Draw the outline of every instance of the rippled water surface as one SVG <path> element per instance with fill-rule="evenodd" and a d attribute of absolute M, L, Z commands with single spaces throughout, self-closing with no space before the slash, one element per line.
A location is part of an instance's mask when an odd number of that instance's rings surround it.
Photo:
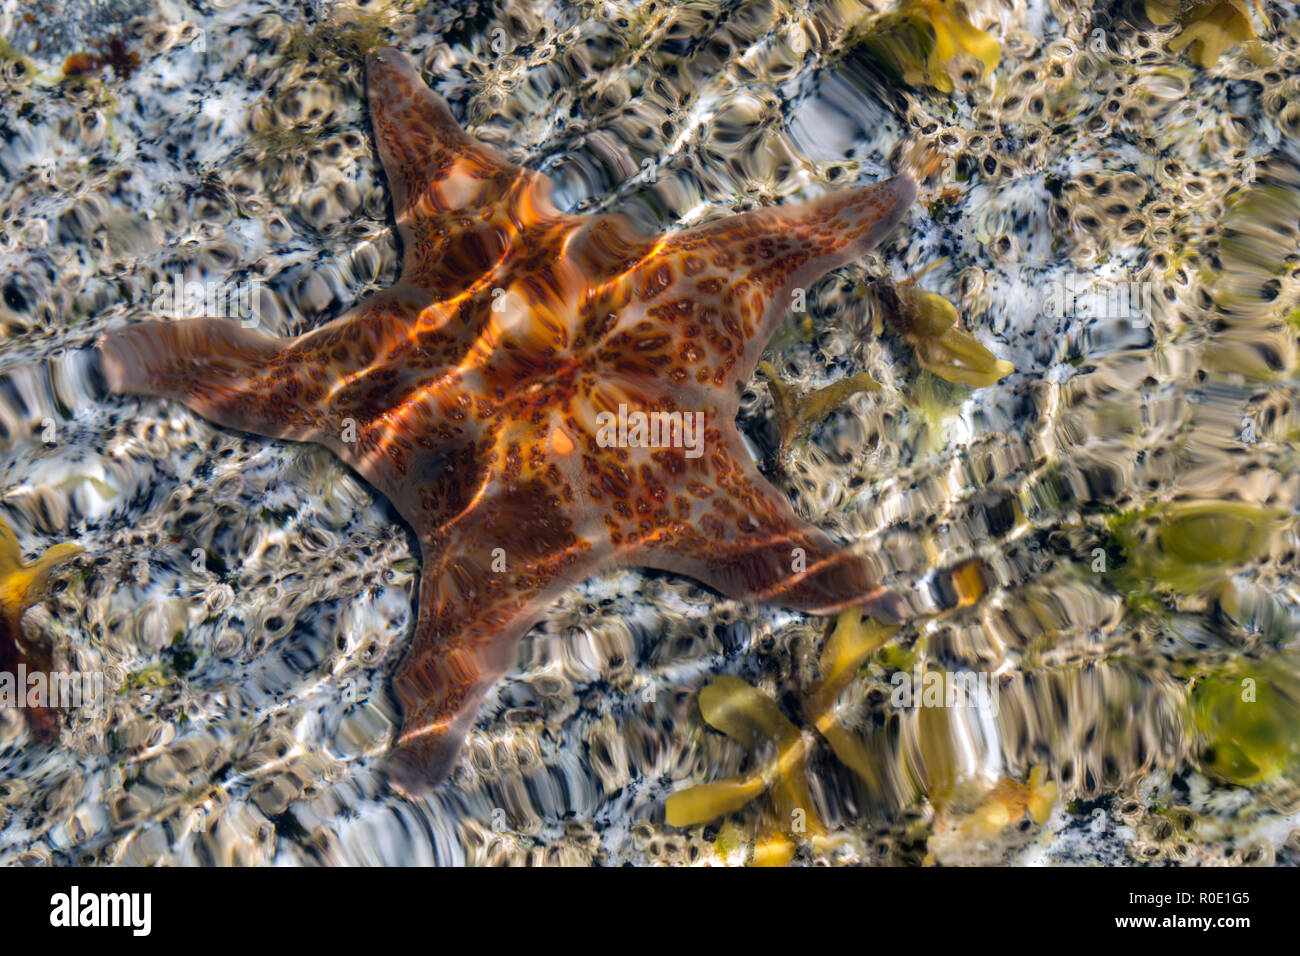
<path fill-rule="evenodd" d="M 106 677 L 104 706 L 70 711 L 54 745 L 37 741 L 19 709 L 0 709 L 0 863 L 962 863 L 967 862 L 1292 863 L 1300 858 L 1300 644 L 1297 637 L 1297 330 L 1300 325 L 1300 16 L 1294 3 L 905 2 L 305 3 L 0 0 L 0 427 L 3 515 L 28 561 L 60 541 L 79 544 L 22 623 L 68 669 Z M 568 591 L 521 643 L 517 665 L 483 704 L 452 781 L 423 798 L 390 789 L 384 764 L 400 714 L 390 680 L 412 629 L 419 546 L 388 503 L 323 449 L 222 430 L 172 402 L 105 395 L 90 348 L 100 331 L 155 315 L 155 282 L 265 283 L 264 324 L 277 335 L 308 331 L 396 278 L 400 263 L 387 186 L 366 117 L 363 54 L 385 43 L 411 56 L 471 134 L 554 179 L 559 207 L 621 213 L 658 232 L 891 176 L 922 145 L 949 157 L 884 245 L 815 285 L 764 354 L 781 391 L 757 375 L 745 390 L 739 422 L 766 474 L 808 521 L 869 552 L 914 613 L 900 629 L 730 601 L 678 575 L 613 570 Z M 945 380 L 889 310 L 921 288 L 951 302 L 963 330 L 1015 370 L 981 387 Z M 863 371 L 881 386 L 820 407 L 784 446 L 774 393 L 797 398 Z M 900 685 L 969 674 L 987 688 L 956 706 L 899 704 Z M 699 786 L 759 775 L 749 799 L 724 808 Z M 746 747 L 722 731 L 727 713 L 756 734 Z"/>

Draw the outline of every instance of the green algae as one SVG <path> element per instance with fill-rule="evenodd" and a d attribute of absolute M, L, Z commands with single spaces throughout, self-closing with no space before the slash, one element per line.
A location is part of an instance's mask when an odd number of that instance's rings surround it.
<path fill-rule="evenodd" d="M 0 61 L 10 62 L 21 64 L 26 75 L 45 84 L 50 82 L 47 78 L 43 77 L 33 61 L 21 53 L 2 37 L 0 37 Z"/>
<path fill-rule="evenodd" d="M 119 691 L 120 696 L 134 691 L 165 688 L 173 682 L 176 675 L 170 671 L 169 662 L 160 661 L 149 664 L 127 675 Z"/>
<path fill-rule="evenodd" d="M 923 446 L 928 452 L 934 453 L 942 449 L 945 423 L 957 413 L 968 392 L 964 387 L 951 383 L 924 369 L 907 385 L 902 394 L 905 401 L 917 418 Z"/>
<path fill-rule="evenodd" d="M 1261 558 L 1285 514 L 1279 510 L 1232 502 L 1204 502 L 1200 503 L 1158 504 L 1112 517 L 1107 524 L 1113 543 L 1124 553 L 1124 565 L 1108 573 L 1117 587 L 1140 596 L 1150 589 L 1186 594 L 1198 593 L 1215 582 L 1221 581 L 1234 569 Z"/>
<path fill-rule="evenodd" d="M 1165 551 L 1175 561 L 1187 565 L 1236 566 L 1258 557 L 1267 545 L 1267 534 L 1277 513 L 1244 505 L 1212 504 L 1185 508 L 1169 519 L 1161 530 L 1159 540 Z"/>
<path fill-rule="evenodd" d="M 1190 690 L 1189 707 L 1192 724 L 1202 740 L 1202 766 L 1207 772 L 1230 783 L 1245 786 L 1268 783 L 1295 772 L 1300 765 L 1300 670 L 1293 659 L 1277 658 L 1270 661 L 1237 660 L 1218 673 L 1196 680 Z"/>
<path fill-rule="evenodd" d="M 261 520 L 265 522 L 281 528 L 286 527 L 290 522 L 296 513 L 295 509 L 290 508 L 272 509 L 263 505 L 259 513 Z"/>
<path fill-rule="evenodd" d="M 178 680 L 183 678 L 193 670 L 199 659 L 198 653 L 192 649 L 181 646 L 184 635 L 179 632 L 173 636 L 170 647 L 165 650 L 164 659 L 156 661 L 128 674 L 118 692 L 121 695 L 143 690 L 155 690 L 167 688 Z"/>

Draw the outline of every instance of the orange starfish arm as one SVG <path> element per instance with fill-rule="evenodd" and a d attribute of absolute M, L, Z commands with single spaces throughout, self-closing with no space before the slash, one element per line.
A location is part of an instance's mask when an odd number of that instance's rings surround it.
<path fill-rule="evenodd" d="M 729 381 L 748 381 L 771 335 L 791 310 L 798 289 L 805 290 L 822 275 L 862 256 L 896 225 L 915 199 L 918 183 L 909 171 L 886 181 L 830 194 L 804 203 L 753 211 L 666 236 L 654 253 L 603 293 L 607 304 L 619 306 L 619 319 L 601 346 L 600 357 L 618 361 L 624 370 L 662 376 L 686 392 L 716 391 Z"/>
<path fill-rule="evenodd" d="M 551 183 L 545 176 L 512 163 L 467 134 L 456 121 L 444 101 L 423 82 L 411 61 L 393 49 L 376 50 L 368 62 L 367 91 L 378 150 L 392 192 L 394 212 L 404 251 L 403 280 L 446 298 L 462 292 L 504 259 L 530 223 L 568 220 L 550 202 Z"/>
<path fill-rule="evenodd" d="M 419 323 L 436 326 L 438 309 L 429 307 L 430 295 L 417 288 L 399 285 L 379 293 L 323 327 L 298 337 L 275 337 L 225 317 L 146 322 L 107 331 L 98 344 L 105 376 L 111 391 L 172 398 L 219 425 L 270 437 L 319 443 L 329 448 L 379 488 L 399 495 L 398 507 L 409 519 L 411 499 L 401 495 L 408 468 L 407 456 L 419 450 L 400 434 L 412 422 L 419 424 L 425 456 L 418 463 L 428 473 L 449 457 L 449 443 L 480 430 L 465 418 L 461 397 L 447 390 L 429 389 L 430 370 L 444 367 L 465 350 L 467 337 L 430 328 L 417 338 L 412 329 Z M 392 422 L 387 412 L 395 405 L 404 408 L 404 423 Z"/>
<path fill-rule="evenodd" d="M 630 563 L 685 574 L 728 596 L 757 603 L 773 603 L 822 615 L 860 604 L 883 621 L 900 621 L 906 608 L 898 596 L 878 585 L 879 572 L 863 555 L 845 547 L 794 513 L 787 500 L 761 476 L 740 440 L 714 434 L 698 471 L 688 459 L 661 452 L 659 460 L 669 466 L 659 473 L 672 482 L 664 487 L 644 477 L 634 495 L 671 490 L 661 507 L 653 509 L 649 517 L 626 521 L 640 540 L 626 548 Z M 633 511 L 644 511 L 641 500 Z"/>
<path fill-rule="evenodd" d="M 563 590 L 598 570 L 600 559 L 609 557 L 610 546 L 590 540 L 576 524 L 565 499 L 573 490 L 537 477 L 522 477 L 517 481 L 490 481 L 475 494 L 466 508 L 439 530 L 422 538 L 424 565 L 415 638 L 393 681 L 404 716 L 393 768 L 395 784 L 409 792 L 421 792 L 448 776 L 484 695 L 502 675 L 515 667 L 517 642 Z"/>
<path fill-rule="evenodd" d="M 149 321 L 107 332 L 99 344 L 102 366 L 110 390 L 178 399 L 207 419 L 228 427 L 275 437 L 310 438 L 319 417 L 307 400 L 297 400 L 282 390 L 269 391 L 265 388 L 289 341 L 240 325 L 236 319 L 198 318 L 179 321 Z"/>
<path fill-rule="evenodd" d="M 517 643 L 559 593 L 606 566 L 654 567 L 688 575 L 729 596 L 823 613 L 858 604 L 887 621 L 901 620 L 906 608 L 895 594 L 879 586 L 873 565 L 798 517 L 781 496 L 759 475 L 740 442 L 713 429 L 700 436 L 708 453 L 691 460 L 679 449 L 604 449 L 570 417 L 563 425 L 527 431 L 531 441 L 513 442 L 508 428 L 493 429 L 486 438 L 495 448 L 496 466 L 476 473 L 472 463 L 485 457 L 482 448 L 470 450 L 462 463 L 445 468 L 442 482 L 424 488 L 412 520 L 421 536 L 424 564 L 415 639 L 394 680 L 404 713 L 394 780 L 407 792 L 419 792 L 447 777 L 485 693 L 514 666 Z"/>

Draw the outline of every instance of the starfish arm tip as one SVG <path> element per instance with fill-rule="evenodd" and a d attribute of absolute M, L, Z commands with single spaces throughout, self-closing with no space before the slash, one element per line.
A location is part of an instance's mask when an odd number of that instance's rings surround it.
<path fill-rule="evenodd" d="M 445 734 L 436 744 L 428 745 L 400 738 L 389 760 L 387 771 L 390 786 L 399 794 L 409 799 L 419 798 L 433 791 L 448 779 L 455 764 L 461 744 L 461 737 L 450 741 Z"/>

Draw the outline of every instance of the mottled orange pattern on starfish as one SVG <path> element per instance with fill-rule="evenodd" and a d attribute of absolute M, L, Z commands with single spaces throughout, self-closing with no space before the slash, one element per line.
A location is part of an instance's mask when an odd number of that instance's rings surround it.
<path fill-rule="evenodd" d="M 215 423 L 257 434 L 325 444 L 390 500 L 418 534 L 424 558 L 415 638 L 394 679 L 404 714 L 394 769 L 398 786 L 419 791 L 447 777 L 486 690 L 516 663 L 516 643 L 564 588 L 611 566 L 643 566 L 687 574 L 729 596 L 823 613 L 862 604 L 891 619 L 903 613 L 899 598 L 878 586 L 871 562 L 800 519 L 756 468 L 734 425 L 740 393 L 768 339 L 787 313 L 792 291 L 869 250 L 894 226 L 914 200 L 918 184 L 911 173 L 796 205 L 759 210 L 679 232 L 646 237 L 619 215 L 578 216 L 556 210 L 545 176 L 512 164 L 465 133 L 403 54 L 383 48 L 368 59 L 367 92 L 379 154 L 388 176 L 405 260 L 399 283 L 313 332 L 279 339 L 225 319 L 148 322 L 110 332 L 100 342 L 108 382 L 114 390 L 175 398 Z M 704 414 L 702 455 L 681 447 L 603 447 L 598 415 L 620 409 Z"/>

